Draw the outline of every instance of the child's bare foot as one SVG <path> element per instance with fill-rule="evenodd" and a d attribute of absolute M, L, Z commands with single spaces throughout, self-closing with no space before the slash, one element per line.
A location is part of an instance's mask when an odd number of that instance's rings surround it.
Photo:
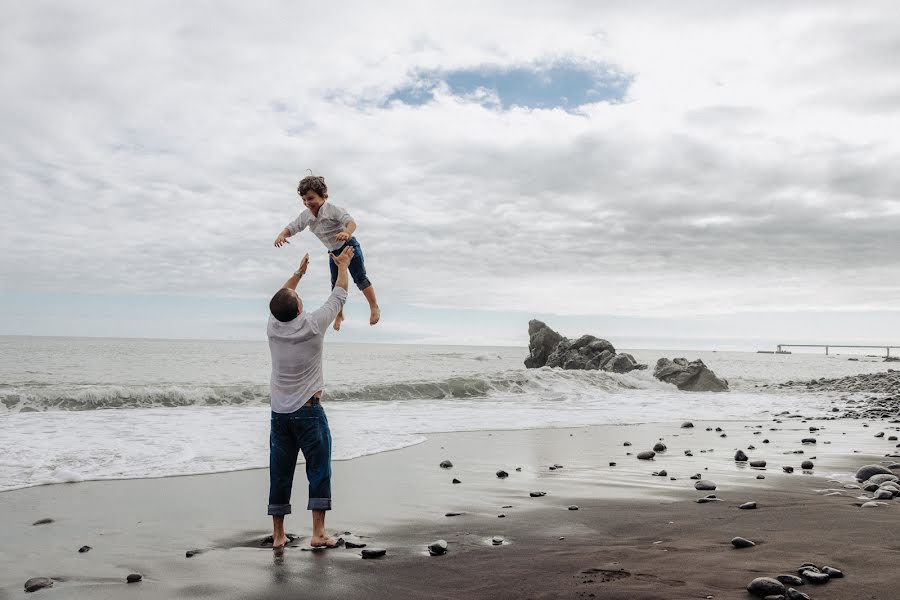
<path fill-rule="evenodd" d="M 285 535 L 273 536 L 273 549 L 283 549 L 290 539 Z"/>
<path fill-rule="evenodd" d="M 333 548 L 338 546 L 338 540 L 326 534 L 321 535 L 313 535 L 310 541 L 310 546 L 316 548 Z"/>
<path fill-rule="evenodd" d="M 378 323 L 380 319 L 380 309 L 377 305 L 371 307 L 370 312 L 370 325 L 374 325 Z"/>
<path fill-rule="evenodd" d="M 341 327 L 342 322 L 344 319 L 343 312 L 340 312 L 336 317 L 334 322 L 333 327 L 335 331 L 339 331 Z"/>

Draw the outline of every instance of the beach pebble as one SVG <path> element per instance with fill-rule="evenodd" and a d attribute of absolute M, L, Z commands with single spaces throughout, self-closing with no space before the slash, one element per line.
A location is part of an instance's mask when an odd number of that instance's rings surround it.
<path fill-rule="evenodd" d="M 502 545 L 504 541 L 504 538 L 500 536 L 494 536 L 491 541 L 493 546 L 494 545 Z"/>
<path fill-rule="evenodd" d="M 788 588 L 786 598 L 788 600 L 811 600 L 810 596 L 793 588 Z"/>
<path fill-rule="evenodd" d="M 34 592 L 41 589 L 52 587 L 54 583 L 53 580 L 47 577 L 34 577 L 36 578 L 31 578 L 24 583 L 24 592 Z"/>
<path fill-rule="evenodd" d="M 631 442 L 625 441 L 623 445 L 623 446 L 628 447 L 632 446 Z"/>
<path fill-rule="evenodd" d="M 736 548 L 747 548 L 755 546 L 755 543 L 745 538 L 741 537 L 735 537 L 731 540 L 731 544 Z"/>
<path fill-rule="evenodd" d="M 757 503 L 752 501 L 751 502 L 747 502 L 740 505 L 739 506 L 738 508 L 747 510 L 752 509 L 756 509 L 757 507 Z"/>
<path fill-rule="evenodd" d="M 813 438 L 809 437 L 807 438 L 803 438 L 801 441 L 802 444 L 816 444 L 817 442 L 816 438 Z"/>
<path fill-rule="evenodd" d="M 614 467 L 612 466 L 616 466 L 617 463 L 615 462 L 609 462 L 609 466 Z"/>
<path fill-rule="evenodd" d="M 891 500 L 894 496 L 894 492 L 884 489 L 886 490 L 879 490 L 875 492 L 873 496 L 873 500 Z"/>
<path fill-rule="evenodd" d="M 446 514 L 445 512 L 445 517 L 452 517 L 459 516 L 463 514 L 462 512 L 447 512 Z"/>
<path fill-rule="evenodd" d="M 514 470 L 521 473 L 522 469 L 521 467 L 518 467 Z"/>
<path fill-rule="evenodd" d="M 568 510 L 573 511 L 579 510 L 579 507 L 576 505 L 571 505 L 567 507 Z"/>
<path fill-rule="evenodd" d="M 126 581 L 128 583 L 136 583 L 142 581 L 142 575 L 137 573 L 132 573 L 128 575 L 127 574 Z"/>
<path fill-rule="evenodd" d="M 843 572 L 838 569 L 828 566 L 823 566 L 821 572 L 827 574 L 831 578 L 843 578 L 844 576 Z"/>
<path fill-rule="evenodd" d="M 533 498 L 538 497 L 542 497 L 546 495 L 546 492 L 539 491 L 541 492 L 531 492 L 530 491 L 529 496 Z"/>
<path fill-rule="evenodd" d="M 663 452 L 667 450 L 667 446 L 663 443 L 662 442 L 658 442 L 653 446 L 653 450 L 656 452 Z"/>
<path fill-rule="evenodd" d="M 879 432 L 873 437 L 878 438 L 883 438 L 885 435 L 885 433 L 883 432 Z"/>
<path fill-rule="evenodd" d="M 189 550 L 185 552 L 185 556 L 186 558 L 190 558 L 197 555 L 201 554 L 205 551 L 202 549 L 196 549 L 192 550 Z"/>
<path fill-rule="evenodd" d="M 860 481 L 867 481 L 873 476 L 879 474 L 893 474 L 890 470 L 880 465 L 870 464 L 859 468 L 855 475 L 856 479 Z"/>
<path fill-rule="evenodd" d="M 734 456 L 734 460 L 737 462 L 744 462 L 748 461 L 748 457 L 742 450 L 738 450 Z"/>
<path fill-rule="evenodd" d="M 667 471 L 663 470 L 660 471 L 651 473 L 653 476 L 657 476 L 664 477 L 668 476 Z"/>
<path fill-rule="evenodd" d="M 452 480 L 452 484 L 459 484 L 462 482 L 456 478 L 453 478 Z"/>
<path fill-rule="evenodd" d="M 756 479 L 760 480 L 765 479 L 765 476 L 761 474 L 758 474 L 756 477 Z"/>
<path fill-rule="evenodd" d="M 702 498 L 700 498 L 695 502 L 700 503 L 705 503 L 718 502 L 723 501 L 714 495 L 710 495 Z"/>
<path fill-rule="evenodd" d="M 784 595 L 786 591 L 785 586 L 776 579 L 767 577 L 761 577 L 753 580 L 746 588 L 748 592 L 755 596 L 763 598 L 767 596 L 778 595 Z"/>
<path fill-rule="evenodd" d="M 639 453 L 638 452 L 637 458 L 641 460 L 650 460 L 654 458 L 656 454 L 656 452 L 652 451 L 643 451 Z"/>
<path fill-rule="evenodd" d="M 558 469 L 562 469 L 565 467 L 561 464 L 559 464 L 557 463 L 553 465 L 554 468 Z"/>
<path fill-rule="evenodd" d="M 345 548 L 350 549 L 359 549 L 364 548 L 368 545 L 366 543 L 349 540 L 345 540 L 345 545 L 344 543 Z"/>
<path fill-rule="evenodd" d="M 801 468 L 805 470 L 812 470 L 814 467 L 814 463 L 810 460 L 804 460 L 801 464 Z"/>
<path fill-rule="evenodd" d="M 438 465 L 442 468 L 452 468 L 453 466 L 452 462 L 448 460 L 444 460 Z"/>
<path fill-rule="evenodd" d="M 702 480 L 697 481 L 694 486 L 696 490 L 707 491 L 711 491 L 716 489 L 716 485 L 713 481 L 706 480 L 700 479 Z"/>
<path fill-rule="evenodd" d="M 876 474 L 869 478 L 866 482 L 879 485 L 888 482 L 897 482 L 899 478 L 895 475 L 891 474 L 885 474 Z"/>
<path fill-rule="evenodd" d="M 382 557 L 386 555 L 386 549 L 378 548 L 366 548 L 361 550 L 361 555 L 363 559 L 373 559 Z"/>
<path fill-rule="evenodd" d="M 49 518 L 44 518 L 34 522 L 32 525 L 35 526 L 53 523 L 55 519 Z"/>
<path fill-rule="evenodd" d="M 694 426 L 692 422 L 686 421 L 681 424 L 681 428 L 693 428 Z"/>
<path fill-rule="evenodd" d="M 549 469 L 551 471 L 555 471 L 556 469 L 556 467 L 554 466 L 550 466 Z"/>
<path fill-rule="evenodd" d="M 792 473 L 794 472 L 794 468 L 791 466 L 783 466 L 783 471 L 786 473 Z"/>
<path fill-rule="evenodd" d="M 506 515 L 503 513 L 499 514 L 498 513 L 498 518 L 506 518 Z"/>
<path fill-rule="evenodd" d="M 84 545 L 78 549 L 79 554 L 80 553 L 84 553 L 89 552 L 92 548 L 92 547 L 88 545 Z"/>
<path fill-rule="evenodd" d="M 779 581 L 785 585 L 793 585 L 797 586 L 804 585 L 805 582 L 799 577 L 794 575 L 786 574 L 776 576 Z"/>
<path fill-rule="evenodd" d="M 749 463 L 751 467 L 760 468 L 765 468 L 767 464 L 767 461 L 763 460 L 754 460 Z"/>
<path fill-rule="evenodd" d="M 496 473 L 497 478 L 499 478 L 503 479 L 508 477 L 508 473 L 506 471 L 502 470 L 498 470 Z"/>
<path fill-rule="evenodd" d="M 811 583 L 816 584 L 824 584 L 828 582 L 830 578 L 828 574 L 818 571 L 819 570 L 806 569 L 799 574 Z"/>
<path fill-rule="evenodd" d="M 440 539 L 428 545 L 428 551 L 431 556 L 437 556 L 441 555 L 446 554 L 448 549 L 448 545 L 446 541 L 442 539 Z"/>
<path fill-rule="evenodd" d="M 689 479 L 694 480 L 698 480 L 702 479 L 702 475 L 698 473 L 689 477 Z"/>

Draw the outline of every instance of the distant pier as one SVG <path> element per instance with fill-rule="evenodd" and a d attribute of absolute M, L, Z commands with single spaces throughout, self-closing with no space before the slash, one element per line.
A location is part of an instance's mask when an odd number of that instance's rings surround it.
<path fill-rule="evenodd" d="M 891 358 L 891 349 L 900 349 L 900 346 L 892 345 L 854 345 L 832 344 L 778 344 L 776 352 L 765 352 L 763 353 L 786 354 L 791 354 L 783 349 L 786 348 L 807 347 L 816 348 L 824 348 L 826 355 L 830 354 L 830 348 L 843 348 L 841 349 L 852 348 L 885 349 L 885 358 Z"/>

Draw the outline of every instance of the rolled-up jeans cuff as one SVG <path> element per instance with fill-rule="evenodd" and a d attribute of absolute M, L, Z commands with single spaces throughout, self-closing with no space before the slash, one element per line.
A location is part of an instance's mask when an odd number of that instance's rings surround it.
<path fill-rule="evenodd" d="M 363 280 L 356 282 L 355 282 L 359 290 L 362 291 L 372 286 L 371 282 L 367 279 L 363 279 Z"/>
<path fill-rule="evenodd" d="M 289 514 L 292 512 L 290 503 L 286 504 L 269 504 L 267 514 L 271 516 L 281 516 Z"/>
<path fill-rule="evenodd" d="M 309 498 L 308 503 L 307 510 L 322 510 L 326 511 L 331 510 L 331 498 Z"/>

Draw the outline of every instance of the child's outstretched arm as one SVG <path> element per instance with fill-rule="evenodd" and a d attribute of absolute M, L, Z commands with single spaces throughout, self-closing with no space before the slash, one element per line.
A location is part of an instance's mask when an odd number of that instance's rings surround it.
<path fill-rule="evenodd" d="M 300 232 L 306 228 L 307 224 L 303 218 L 303 213 L 286 226 L 278 235 L 274 243 L 275 247 L 281 247 L 283 244 L 290 243 L 287 238 Z"/>

